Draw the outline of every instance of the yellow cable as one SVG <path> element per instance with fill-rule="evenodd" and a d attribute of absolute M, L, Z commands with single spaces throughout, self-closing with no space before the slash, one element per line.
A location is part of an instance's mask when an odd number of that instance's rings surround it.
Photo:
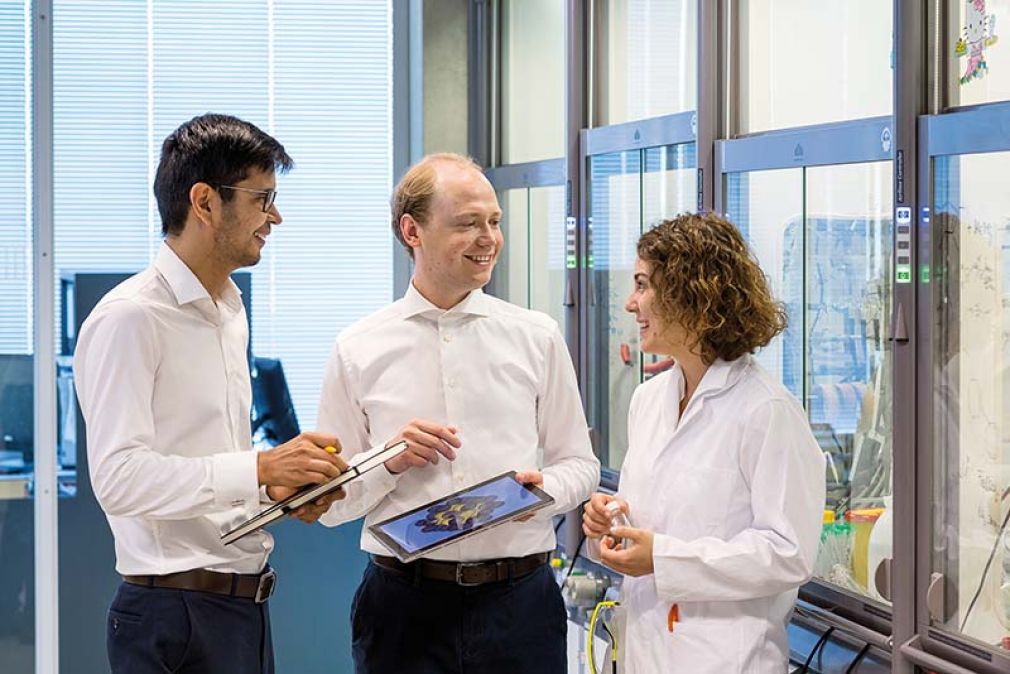
<path fill-rule="evenodd" d="M 597 674 L 594 653 L 594 638 L 596 623 L 602 609 L 609 608 L 613 608 L 619 605 L 618 601 L 606 600 L 598 603 L 594 609 L 588 626 L 587 651 L 587 659 L 590 670 L 593 674 Z M 616 662 L 617 652 L 617 640 L 615 635 L 612 638 L 611 660 Z"/>

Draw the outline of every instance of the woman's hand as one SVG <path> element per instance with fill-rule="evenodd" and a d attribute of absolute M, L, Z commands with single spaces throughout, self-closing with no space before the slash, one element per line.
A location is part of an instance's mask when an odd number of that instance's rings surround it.
<path fill-rule="evenodd" d="M 605 565 L 614 570 L 629 576 L 637 577 L 654 573 L 653 554 L 653 543 L 654 535 L 652 531 L 630 527 L 619 527 L 601 540 L 600 547 L 600 559 Z M 615 543 L 614 539 L 624 539 L 632 542 L 626 550 L 623 545 Z"/>
<path fill-rule="evenodd" d="M 599 538 L 610 534 L 611 522 L 611 515 L 605 506 L 610 502 L 616 500 L 621 504 L 621 509 L 625 514 L 629 513 L 627 503 L 615 497 L 601 492 L 596 492 L 584 506 L 583 523 L 583 530 L 586 536 L 592 538 Z"/>

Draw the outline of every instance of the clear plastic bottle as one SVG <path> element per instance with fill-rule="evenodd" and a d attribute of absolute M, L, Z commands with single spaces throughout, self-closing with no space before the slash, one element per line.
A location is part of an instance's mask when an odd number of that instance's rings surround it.
<path fill-rule="evenodd" d="M 610 515 L 611 521 L 611 531 L 620 527 L 631 527 L 630 520 L 621 508 L 620 502 L 614 500 L 607 503 L 605 507 Z M 628 539 L 615 540 L 616 542 L 622 544 L 625 548 L 629 547 L 630 543 Z"/>

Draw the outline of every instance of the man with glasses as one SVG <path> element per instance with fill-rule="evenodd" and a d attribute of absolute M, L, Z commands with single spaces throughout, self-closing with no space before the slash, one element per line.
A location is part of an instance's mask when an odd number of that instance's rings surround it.
<path fill-rule="evenodd" d="M 115 537 L 118 571 L 124 578 L 109 611 L 107 645 L 112 673 L 142 674 L 173 671 L 261 674 L 274 671 L 267 603 L 276 578 L 266 562 L 274 542 L 260 530 L 225 548 L 219 536 L 261 509 L 261 500 L 282 499 L 304 484 L 325 482 L 345 469 L 336 436 L 308 432 L 269 451 L 252 452 L 250 419 L 251 389 L 247 357 L 248 325 L 238 288 L 230 279 L 231 272 L 257 263 L 273 227 L 282 221 L 275 204 L 275 170 L 287 171 L 293 162 L 280 143 L 253 125 L 230 116 L 207 114 L 183 124 L 164 141 L 154 186 L 165 239 L 152 266 L 114 289 L 97 304 L 81 329 L 74 358 L 75 383 L 86 424 L 90 479 Z M 343 492 L 337 492 L 294 513 L 300 520 L 313 523 Z"/>

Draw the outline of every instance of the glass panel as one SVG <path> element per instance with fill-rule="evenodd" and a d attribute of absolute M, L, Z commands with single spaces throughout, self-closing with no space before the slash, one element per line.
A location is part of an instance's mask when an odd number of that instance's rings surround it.
<path fill-rule="evenodd" d="M 880 600 L 870 580 L 881 559 L 891 556 L 890 512 L 891 477 L 890 354 L 887 339 L 890 312 L 891 198 L 890 162 L 730 174 L 727 179 L 728 215 L 742 230 L 770 281 L 773 294 L 788 307 L 789 328 L 758 354 L 758 361 L 804 402 L 815 436 L 828 459 L 826 521 L 815 575 L 848 590 Z"/>
<path fill-rule="evenodd" d="M 529 307 L 529 274 L 530 266 L 529 253 L 530 249 L 529 224 L 529 190 L 525 188 L 506 190 L 499 193 L 499 200 L 502 211 L 501 225 L 505 243 L 502 258 L 496 266 L 494 284 L 503 299 L 523 307 Z"/>
<path fill-rule="evenodd" d="M 510 164 L 564 156 L 565 90 L 564 81 L 565 3 L 561 0 L 505 0 L 503 8 L 502 43 L 502 164 Z"/>
<path fill-rule="evenodd" d="M 812 428 L 828 460 L 826 508 L 849 525 L 840 533 L 850 543 L 847 559 L 831 559 L 831 553 L 838 550 L 839 529 L 834 527 L 821 552 L 822 574 L 844 588 L 879 599 L 871 580 L 882 557 L 891 557 L 890 503 L 891 489 L 891 351 L 887 340 L 892 287 L 890 279 L 892 187 L 891 162 L 807 168 L 804 257 L 805 296 L 804 303 L 805 403 Z"/>
<path fill-rule="evenodd" d="M 642 179 L 642 207 L 644 228 L 650 228 L 663 220 L 671 218 L 681 213 L 695 211 L 697 203 L 697 176 L 694 143 L 649 148 L 644 151 L 644 171 Z M 643 379 L 656 374 L 672 364 L 672 359 L 654 354 L 643 354 Z M 628 414 L 626 408 L 622 414 Z"/>
<path fill-rule="evenodd" d="M 785 302 L 790 319 L 787 329 L 757 354 L 757 359 L 765 369 L 783 383 L 798 399 L 803 400 L 803 331 L 802 310 L 803 268 L 802 264 L 803 218 L 803 168 L 730 174 L 727 178 L 728 218 L 741 229 L 769 280 L 773 295 L 777 300 Z"/>
<path fill-rule="evenodd" d="M 1010 18 L 1010 0 L 966 0 L 948 3 L 948 44 L 951 48 L 945 56 L 948 60 L 948 97 L 950 106 L 963 106 L 1010 99 L 1010 52 L 1005 44 L 997 45 L 996 17 Z"/>
<path fill-rule="evenodd" d="M 890 114 L 892 109 L 892 5 L 878 0 L 850 0 L 834 3 L 816 3 L 805 0 L 739 0 L 740 54 L 738 91 L 740 99 L 739 130 L 743 133 Z"/>
<path fill-rule="evenodd" d="M 563 329 L 565 324 L 564 302 L 565 298 L 565 273 L 566 269 L 565 252 L 565 221 L 566 217 L 565 186 L 532 187 L 529 191 L 529 254 L 530 266 L 528 307 L 548 314 L 554 318 Z"/>
<path fill-rule="evenodd" d="M 594 66 L 596 70 L 595 83 L 598 88 L 594 126 L 600 126 L 693 110 L 696 104 L 696 54 L 697 24 L 695 0 L 612 0 L 601 3 L 597 22 L 600 28 L 599 47 Z"/>
<path fill-rule="evenodd" d="M 933 615 L 934 624 L 998 647 L 1010 630 L 1010 550 L 1006 536 L 1010 440 L 1010 221 L 1010 193 L 1006 189 L 1006 176 L 1010 169 L 1010 152 L 998 153 L 936 159 L 934 167 L 934 207 L 937 235 L 935 273 L 938 325 L 934 362 L 934 402 L 933 569 L 947 579 L 942 615 Z"/>
<path fill-rule="evenodd" d="M 3 672 L 30 672 L 34 670 L 34 519 L 31 481 L 34 456 L 34 409 L 33 304 L 31 182 L 31 120 L 29 111 L 30 55 L 30 14 L 28 2 L 0 2 L 0 661 Z"/>
<path fill-rule="evenodd" d="M 590 234 L 589 265 L 590 287 L 589 328 L 590 380 L 587 405 L 590 424 L 602 463 L 607 467 L 619 469 L 627 448 L 627 413 L 634 388 L 641 382 L 641 374 L 637 326 L 632 315 L 623 309 L 633 285 L 632 279 L 637 241 L 642 231 L 641 202 L 641 150 L 630 151 L 600 155 L 591 158 L 589 188 L 590 212 L 589 226 Z"/>

